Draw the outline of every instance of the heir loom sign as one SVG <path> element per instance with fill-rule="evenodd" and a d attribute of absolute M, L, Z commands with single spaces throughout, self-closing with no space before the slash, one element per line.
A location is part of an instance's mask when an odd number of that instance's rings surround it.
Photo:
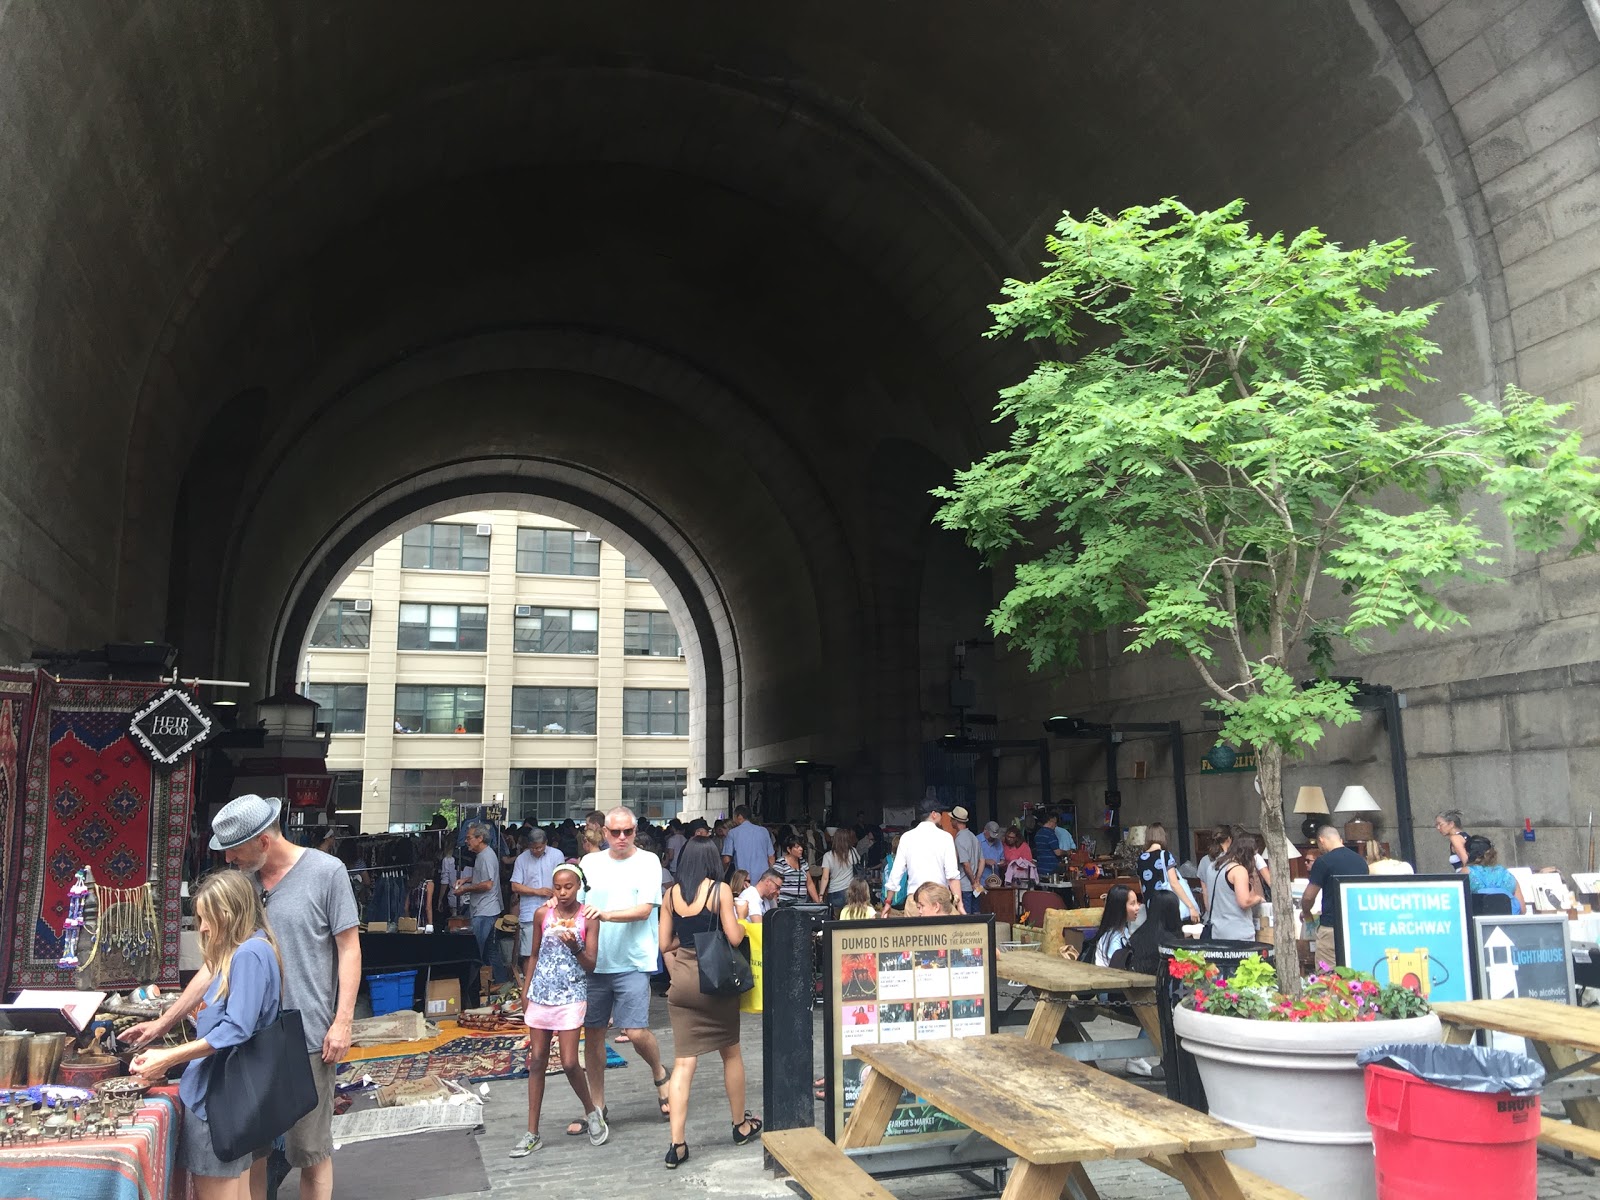
<path fill-rule="evenodd" d="M 861 1091 L 863 1064 L 852 1054 L 856 1045 L 958 1038 L 993 1032 L 995 983 L 994 924 L 990 914 L 876 921 L 832 922 L 826 925 L 828 1018 L 825 1023 L 826 1132 L 830 1139 L 836 1138 Z M 960 1122 L 911 1093 L 903 1093 L 884 1135 L 886 1143 L 934 1137 L 965 1128 Z"/>
<path fill-rule="evenodd" d="M 1436 876 L 1373 875 L 1337 877 L 1331 882 L 1336 890 L 1339 918 L 1335 932 L 1338 964 L 1373 974 L 1380 984 L 1397 983 L 1434 1002 L 1465 1000 L 1474 998 L 1471 924 L 1467 876 L 1455 874 Z"/>
<path fill-rule="evenodd" d="M 169 689 L 155 697 L 132 716 L 129 731 L 154 762 L 172 766 L 197 747 L 210 734 L 212 721 L 187 693 L 178 689 Z"/>

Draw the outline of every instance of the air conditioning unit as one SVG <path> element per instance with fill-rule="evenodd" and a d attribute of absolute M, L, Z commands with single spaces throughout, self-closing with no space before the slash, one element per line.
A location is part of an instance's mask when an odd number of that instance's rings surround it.
<path fill-rule="evenodd" d="M 478 523 L 475 528 L 476 535 L 485 537 L 491 536 L 493 527 L 491 523 Z"/>
<path fill-rule="evenodd" d="M 686 661 L 686 654 L 683 652 L 681 652 L 676 656 L 679 661 Z"/>
<path fill-rule="evenodd" d="M 515 617 L 531 617 L 533 614 L 533 605 L 515 605 Z"/>
<path fill-rule="evenodd" d="M 358 599 L 354 601 L 354 611 L 361 613 L 370 613 L 372 610 L 372 601 L 369 599 Z"/>
<path fill-rule="evenodd" d="M 575 534 L 574 540 L 578 542 L 598 542 L 603 540 L 598 536 L 586 531 L 581 531 Z"/>

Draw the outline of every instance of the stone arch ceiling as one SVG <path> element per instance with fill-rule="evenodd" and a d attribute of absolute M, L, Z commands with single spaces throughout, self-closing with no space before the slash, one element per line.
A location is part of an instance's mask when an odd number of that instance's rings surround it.
<path fill-rule="evenodd" d="M 496 388 L 507 417 L 551 433 L 574 466 L 639 473 L 557 409 L 604 395 L 630 425 L 670 416 L 681 458 L 650 497 L 674 523 L 722 545 L 742 529 L 792 561 L 720 562 L 730 597 L 804 586 L 740 632 L 781 660 L 787 621 L 819 658 L 857 656 L 846 673 L 863 739 L 906 724 L 886 680 L 915 679 L 914 640 L 884 626 L 915 608 L 887 564 L 899 504 L 864 522 L 876 447 L 904 440 L 949 465 L 966 461 L 992 437 L 983 409 L 1027 365 L 1023 350 L 979 338 L 1000 277 L 1027 270 L 1057 213 L 1175 194 L 1201 205 L 1244 194 L 1264 226 L 1320 224 L 1342 240 L 1409 235 L 1438 273 L 1407 298 L 1440 298 L 1445 364 L 1434 401 L 1516 380 L 1575 403 L 1592 439 L 1595 423 L 1599 48 L 1579 0 L 1231 0 L 1226 17 L 1176 0 L 1137 6 L 820 3 L 773 9 L 718 3 L 486 3 L 450 13 L 422 3 L 11 2 L 0 8 L 0 577 L 0 648 L 207 631 L 185 655 L 262 662 L 268 630 L 222 630 L 223 590 L 207 560 L 250 572 L 251 513 L 273 490 L 302 485 L 303 510 L 263 561 L 300 561 L 342 514 L 319 512 L 314 481 L 291 473 L 317 459 L 316 434 L 421 363 L 432 382 L 387 393 L 396 410 L 419 411 L 429 388 Z M 1483 623 L 1546 641 L 1583 616 L 1589 567 L 1524 563 L 1516 595 Z M 397 462 L 352 454 L 339 469 L 350 497 L 390 485 Z M 828 694 L 838 662 L 807 664 L 806 704 Z M 811 732 L 793 712 L 767 723 L 775 747 Z M 1596 656 L 1584 637 L 1563 635 L 1566 661 Z"/>

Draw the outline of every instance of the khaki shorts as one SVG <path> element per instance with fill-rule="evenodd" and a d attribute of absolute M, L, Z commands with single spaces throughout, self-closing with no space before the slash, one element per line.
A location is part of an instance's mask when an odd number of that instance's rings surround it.
<path fill-rule="evenodd" d="M 316 1085 L 318 1101 L 316 1107 L 292 1127 L 285 1136 L 285 1155 L 292 1168 L 312 1167 L 331 1157 L 334 1149 L 331 1128 L 337 1063 L 324 1063 L 320 1050 L 309 1055 L 311 1069 Z M 266 1157 L 271 1149 L 257 1152 L 256 1158 Z"/>
<path fill-rule="evenodd" d="M 1317 931 L 1315 940 L 1314 969 L 1325 963 L 1332 965 L 1336 962 L 1334 929 L 1330 926 L 1321 926 Z"/>

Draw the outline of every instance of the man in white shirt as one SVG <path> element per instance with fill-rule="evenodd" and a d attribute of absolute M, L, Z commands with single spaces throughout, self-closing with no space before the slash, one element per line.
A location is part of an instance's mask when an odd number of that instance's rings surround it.
<path fill-rule="evenodd" d="M 526 837 L 526 846 L 513 865 L 510 887 L 513 894 L 518 897 L 519 915 L 518 962 L 523 964 L 533 953 L 534 916 L 538 909 L 553 893 L 553 875 L 555 867 L 565 860 L 560 852 L 547 844 L 547 836 L 542 828 L 534 826 Z"/>
<path fill-rule="evenodd" d="M 885 901 L 881 915 L 887 919 L 890 909 L 889 898 L 897 894 L 902 880 L 906 880 L 912 893 L 925 882 L 936 882 L 947 886 L 956 898 L 957 912 L 965 912 L 961 899 L 962 888 L 954 838 L 941 827 L 939 816 L 946 810 L 942 802 L 933 797 L 922 801 L 921 810 L 924 819 L 921 824 L 901 835 L 893 869 L 884 882 Z"/>
<path fill-rule="evenodd" d="M 660 858 L 636 847 L 637 823 L 631 810 L 620 805 L 604 815 L 608 848 L 585 855 L 580 864 L 586 881 L 585 916 L 598 930 L 596 968 L 589 976 L 584 1041 L 585 1067 L 594 1108 L 605 1111 L 606 1029 L 612 1019 L 650 1070 L 663 1118 L 668 1115 L 666 1090 L 670 1069 L 662 1071 L 659 1044 L 649 1027 L 649 978 L 656 968 L 659 952 L 659 908 L 663 898 Z"/>
<path fill-rule="evenodd" d="M 776 871 L 768 871 L 736 898 L 736 914 L 742 919 L 759 923 L 766 912 L 775 907 L 782 881 Z"/>

